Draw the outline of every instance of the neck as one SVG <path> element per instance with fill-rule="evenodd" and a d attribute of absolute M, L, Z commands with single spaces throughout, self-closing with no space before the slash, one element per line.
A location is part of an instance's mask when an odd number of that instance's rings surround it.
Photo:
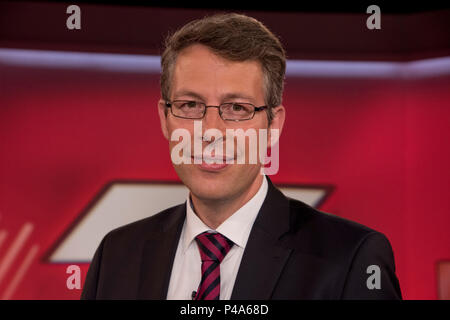
<path fill-rule="evenodd" d="M 216 229 L 235 212 L 248 202 L 258 191 L 263 181 L 264 175 L 259 175 L 245 192 L 240 192 L 235 196 L 225 199 L 203 199 L 196 197 L 193 193 L 190 194 L 192 203 L 195 209 L 196 215 L 210 228 L 215 230 Z"/>

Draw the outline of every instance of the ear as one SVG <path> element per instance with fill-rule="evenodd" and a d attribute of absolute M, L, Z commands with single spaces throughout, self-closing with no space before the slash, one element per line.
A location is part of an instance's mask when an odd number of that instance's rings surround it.
<path fill-rule="evenodd" d="M 276 140 L 275 141 L 271 141 L 271 130 L 268 130 L 268 146 L 272 147 L 271 146 L 278 142 L 278 139 L 281 134 L 284 125 L 285 117 L 285 108 L 281 105 L 277 106 L 272 109 L 273 114 L 273 118 L 271 123 L 269 127 L 269 129 L 277 129 L 278 131 L 278 136 Z"/>
<path fill-rule="evenodd" d="M 158 112 L 161 126 L 162 132 L 164 136 L 168 141 L 169 139 L 169 131 L 167 125 L 167 114 L 166 116 L 167 108 L 164 100 L 160 99 L 158 102 Z"/>

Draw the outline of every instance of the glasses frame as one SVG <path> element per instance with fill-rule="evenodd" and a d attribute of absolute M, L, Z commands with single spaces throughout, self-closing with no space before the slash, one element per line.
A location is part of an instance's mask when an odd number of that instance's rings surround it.
<path fill-rule="evenodd" d="M 229 102 L 223 103 L 217 106 L 211 105 L 206 105 L 206 103 L 201 102 L 193 100 L 179 100 L 167 101 L 169 100 L 165 101 L 165 106 L 171 110 L 171 114 L 175 117 L 184 119 L 193 120 L 200 120 L 204 118 L 206 114 L 207 108 L 218 108 L 221 119 L 225 121 L 235 121 L 235 122 L 252 120 L 254 117 L 255 113 L 269 108 L 266 105 L 258 107 L 250 103 L 238 102 Z M 229 119 L 223 118 L 222 113 L 222 111 L 220 107 L 223 105 L 228 105 L 231 104 L 242 104 L 251 105 L 254 109 L 253 113 L 251 117 L 252 118 L 240 119 Z M 205 106 L 203 113 L 201 117 L 193 118 L 184 117 L 177 115 L 173 114 L 172 105 L 176 102 L 195 102 L 199 104 L 201 104 Z"/>

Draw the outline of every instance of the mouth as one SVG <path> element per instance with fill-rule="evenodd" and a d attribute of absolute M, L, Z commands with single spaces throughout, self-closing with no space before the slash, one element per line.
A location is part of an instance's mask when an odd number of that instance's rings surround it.
<path fill-rule="evenodd" d="M 207 157 L 197 156 L 192 156 L 192 163 L 196 164 L 197 166 L 203 170 L 207 171 L 214 172 L 220 171 L 226 168 L 233 160 L 234 162 L 234 157 L 227 157 L 223 156 L 222 159 L 221 163 L 217 163 L 218 159 L 218 157 L 211 158 Z"/>

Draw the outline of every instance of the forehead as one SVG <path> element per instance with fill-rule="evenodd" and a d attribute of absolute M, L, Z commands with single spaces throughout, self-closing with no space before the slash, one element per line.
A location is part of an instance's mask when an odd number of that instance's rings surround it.
<path fill-rule="evenodd" d="M 193 92 L 206 98 L 215 98 L 226 95 L 237 95 L 241 94 L 256 100 L 263 99 L 263 74 L 260 62 L 255 60 L 237 61 L 231 61 L 217 55 L 210 49 L 205 46 L 196 44 L 182 50 L 177 57 L 172 78 L 172 94 L 177 95 L 183 92 Z"/>

